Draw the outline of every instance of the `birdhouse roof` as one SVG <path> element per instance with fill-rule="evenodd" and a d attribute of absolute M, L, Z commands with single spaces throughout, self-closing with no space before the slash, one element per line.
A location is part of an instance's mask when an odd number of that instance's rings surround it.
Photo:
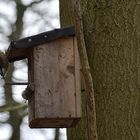
<path fill-rule="evenodd" d="M 73 26 L 71 27 L 56 29 L 49 31 L 45 32 L 32 36 L 31 36 L 14 41 L 11 41 L 11 42 L 6 53 L 7 53 L 7 55 L 9 62 L 12 62 L 26 58 L 27 58 L 28 54 L 30 53 L 29 49 L 33 48 L 51 41 L 55 40 L 59 38 L 71 36 L 75 36 L 75 30 Z"/>

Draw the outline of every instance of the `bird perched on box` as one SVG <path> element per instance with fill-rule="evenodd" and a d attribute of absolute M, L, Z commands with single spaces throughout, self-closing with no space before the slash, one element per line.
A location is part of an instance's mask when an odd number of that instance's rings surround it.
<path fill-rule="evenodd" d="M 9 64 L 6 54 L 0 50 L 0 74 L 2 77 L 3 79 L 5 76 L 5 75 L 7 72 Z"/>

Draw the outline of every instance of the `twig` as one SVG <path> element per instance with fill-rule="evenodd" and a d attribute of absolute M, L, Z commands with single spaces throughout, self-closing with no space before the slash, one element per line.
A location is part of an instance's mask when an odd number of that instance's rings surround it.
<path fill-rule="evenodd" d="M 35 1 L 31 2 L 28 6 L 27 4 L 27 7 L 31 7 L 35 4 L 38 4 L 44 1 L 45 0 L 38 0 L 40 1 Z"/>
<path fill-rule="evenodd" d="M 72 2 L 74 13 L 75 21 L 76 35 L 78 43 L 78 48 L 81 62 L 83 77 L 84 75 L 85 84 L 86 88 L 87 98 L 88 118 L 88 130 L 89 140 L 98 140 L 96 124 L 96 116 L 95 103 L 94 92 L 92 76 L 90 71 L 90 67 L 89 64 L 86 50 L 84 37 L 83 30 L 83 26 L 81 13 L 80 4 L 80 0 L 73 0 L 73 4 Z"/>
<path fill-rule="evenodd" d="M 26 82 L 6 82 L 5 85 L 28 85 L 30 83 Z"/>
<path fill-rule="evenodd" d="M 19 105 L 9 106 L 1 107 L 0 110 L 0 112 L 13 111 L 23 108 L 26 108 L 28 106 L 24 104 L 17 104 Z"/>

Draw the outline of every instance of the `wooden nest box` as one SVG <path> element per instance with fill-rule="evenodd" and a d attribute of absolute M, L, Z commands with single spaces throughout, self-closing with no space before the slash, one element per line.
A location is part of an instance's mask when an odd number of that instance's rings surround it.
<path fill-rule="evenodd" d="M 80 96 L 81 92 L 80 83 L 80 63 L 75 34 L 74 27 L 67 27 L 69 28 L 57 29 L 47 32 L 46 32 L 33 36 L 21 39 L 16 41 L 12 41 L 7 51 L 7 54 L 9 62 L 14 62 L 28 57 L 28 78 L 29 86 L 31 86 L 32 92 L 27 93 L 30 95 L 28 99 L 29 115 L 29 126 L 32 128 L 62 128 L 74 126 L 79 120 L 81 116 L 81 100 Z"/>

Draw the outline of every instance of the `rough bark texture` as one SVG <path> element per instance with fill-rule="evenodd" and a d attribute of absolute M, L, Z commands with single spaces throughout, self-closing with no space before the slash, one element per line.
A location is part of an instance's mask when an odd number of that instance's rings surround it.
<path fill-rule="evenodd" d="M 95 105 L 94 93 L 92 77 L 90 70 L 89 64 L 87 56 L 87 52 L 86 52 L 84 36 L 83 31 L 83 26 L 81 13 L 80 2 L 79 0 L 72 0 L 70 4 L 71 4 L 71 12 L 73 18 L 72 19 L 74 22 L 75 27 L 76 31 L 77 40 L 78 44 L 78 47 L 81 63 L 83 78 L 84 82 L 85 80 L 85 86 L 86 90 L 85 94 L 87 94 L 83 97 L 86 97 L 86 112 L 89 112 L 86 113 L 87 125 L 86 123 L 87 129 L 87 139 L 90 140 L 95 140 L 99 139 L 97 137 L 96 120 L 96 116 Z M 63 6 L 60 8 L 63 9 Z M 66 5 L 68 4 L 64 3 L 62 4 L 66 4 Z M 63 10 L 62 12 L 64 12 Z M 61 18 L 63 18 L 62 16 Z M 93 125 L 90 125 L 91 124 Z M 83 138 L 83 135 L 82 136 Z"/>
<path fill-rule="evenodd" d="M 140 53 L 139 55 L 140 47 L 140 28 L 139 24 L 140 20 L 140 7 L 139 3 L 133 0 L 125 1 L 116 0 L 106 1 L 86 0 L 82 0 L 83 19 L 84 31 L 86 46 L 91 69 L 92 73 L 96 98 L 96 106 L 97 120 L 98 136 L 99 140 L 140 140 L 140 96 L 139 92 L 140 78 Z M 71 133 L 69 138 L 76 140 L 76 136 L 73 138 L 73 133 Z M 80 129 L 77 129 L 78 136 Z M 62 21 L 68 19 L 64 18 Z M 85 133 L 81 134 L 85 136 Z M 78 140 L 80 139 L 77 137 Z M 87 140 L 87 138 L 84 139 Z"/>
<path fill-rule="evenodd" d="M 72 8 L 71 1 L 67 0 L 69 1 L 65 0 L 60 0 L 60 10 L 61 8 L 60 15 L 60 20 L 62 21 L 61 24 L 63 27 L 69 26 L 74 24 L 74 21 L 72 12 Z"/>
<path fill-rule="evenodd" d="M 85 91 L 87 99 L 87 111 L 88 113 L 86 114 L 88 119 L 87 124 L 89 125 L 87 126 L 88 132 L 88 140 L 98 140 L 96 124 L 96 118 L 95 101 L 94 94 L 93 81 L 90 68 L 89 65 L 87 54 L 85 43 L 85 41 L 83 31 L 83 24 L 81 11 L 80 0 L 73 0 L 72 3 L 72 7 L 74 15 L 74 22 L 76 33 L 78 47 L 80 59 L 81 61 L 81 65 L 83 77 L 83 79 L 85 82 Z M 93 125 L 90 125 L 91 124 Z"/>

